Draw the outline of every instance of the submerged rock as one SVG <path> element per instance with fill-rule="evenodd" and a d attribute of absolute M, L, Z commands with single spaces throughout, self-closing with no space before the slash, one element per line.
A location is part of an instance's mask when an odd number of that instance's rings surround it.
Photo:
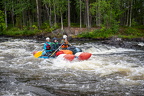
<path fill-rule="evenodd" d="M 143 43 L 143 39 L 142 38 L 140 39 L 135 39 L 129 40 L 131 39 L 125 39 L 119 38 L 115 36 L 110 38 L 108 39 L 110 40 L 105 40 L 101 42 L 104 44 L 106 44 L 114 46 L 118 48 L 119 47 L 126 48 L 130 48 L 138 50 L 144 50 L 144 46 L 140 46 L 143 45 L 138 43 Z"/>

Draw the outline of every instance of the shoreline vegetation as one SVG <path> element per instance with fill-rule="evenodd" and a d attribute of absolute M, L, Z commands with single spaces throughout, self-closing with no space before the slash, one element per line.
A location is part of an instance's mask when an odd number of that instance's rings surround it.
<path fill-rule="evenodd" d="M 74 34 L 69 35 L 68 32 L 58 32 L 54 33 L 54 32 L 55 30 L 59 30 L 57 29 L 56 29 L 53 31 L 50 32 L 47 32 L 45 31 L 46 29 L 41 30 L 35 29 L 28 30 L 16 28 L 12 28 L 8 30 L 4 30 L 6 31 L 0 33 L 0 36 L 10 37 L 21 38 L 30 38 L 41 39 L 46 37 L 50 37 L 52 38 L 54 37 L 61 38 L 63 34 L 66 34 L 72 38 L 70 39 L 77 40 L 104 40 L 114 37 L 121 38 L 125 40 L 138 40 L 143 41 L 144 39 L 144 26 L 140 26 L 136 27 L 137 26 L 133 27 L 122 27 L 120 28 L 116 31 L 114 31 L 114 30 L 110 28 L 111 29 L 102 28 L 98 28 L 94 30 L 90 31 L 91 30 L 86 30 L 76 35 Z M 73 27 L 74 28 L 78 29 L 79 28 Z M 49 30 L 51 30 L 50 28 Z"/>

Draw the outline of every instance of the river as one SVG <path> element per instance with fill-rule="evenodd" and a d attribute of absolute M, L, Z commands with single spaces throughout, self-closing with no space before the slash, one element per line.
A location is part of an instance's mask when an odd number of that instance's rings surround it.
<path fill-rule="evenodd" d="M 75 42 L 77 43 L 72 42 L 71 44 L 82 49 L 84 52 L 88 52 L 92 53 L 92 57 L 88 60 L 84 61 L 79 61 L 75 60 L 71 62 L 63 60 L 57 59 L 48 59 L 34 58 L 32 52 L 42 50 L 43 42 L 45 41 L 39 41 L 31 39 L 17 39 L 0 37 L 0 96 L 144 96 L 144 50 L 139 50 L 131 48 L 125 48 L 112 46 L 100 43 L 102 41 L 84 42 Z M 144 47 L 144 42 L 137 42 L 137 45 Z M 133 42 L 128 41 L 131 43 Z"/>

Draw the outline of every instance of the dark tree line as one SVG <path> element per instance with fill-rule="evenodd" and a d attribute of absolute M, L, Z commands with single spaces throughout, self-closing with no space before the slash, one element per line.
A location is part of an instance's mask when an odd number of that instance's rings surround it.
<path fill-rule="evenodd" d="M 47 24 L 50 28 L 54 26 L 59 25 L 63 31 L 63 27 L 66 26 L 70 28 L 73 23 L 77 24 L 80 28 L 84 27 L 89 28 L 96 26 L 100 27 L 104 26 L 107 28 L 115 27 L 120 26 L 129 26 L 129 27 L 137 25 L 144 25 L 144 0 L 1 0 L 0 3 L 1 3 L 0 16 L 0 23 L 1 29 L 5 29 L 8 27 L 17 27 L 23 29 L 21 28 L 27 27 L 30 29 L 34 25 L 41 29 L 44 24 Z"/>

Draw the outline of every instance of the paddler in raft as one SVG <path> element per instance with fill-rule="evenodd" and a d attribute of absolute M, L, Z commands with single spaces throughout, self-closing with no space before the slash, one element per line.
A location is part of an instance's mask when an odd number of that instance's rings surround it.
<path fill-rule="evenodd" d="M 55 54 L 58 50 L 59 52 L 59 46 L 61 46 L 61 45 L 58 41 L 58 39 L 54 37 L 54 39 L 53 37 L 51 44 L 52 46 L 51 50 L 52 48 L 52 53 L 55 53 L 51 55 L 54 57 L 55 57 Z"/>
<path fill-rule="evenodd" d="M 61 41 L 62 47 L 61 45 L 62 50 L 66 50 L 70 45 L 67 39 L 67 35 L 63 35 L 63 39 Z"/>
<path fill-rule="evenodd" d="M 48 56 L 49 57 L 51 55 L 52 51 L 52 43 L 50 42 L 50 38 L 48 37 L 47 36 L 46 41 L 43 46 L 44 52 L 43 50 L 42 56 Z"/>
<path fill-rule="evenodd" d="M 58 50 L 57 50 L 61 44 L 59 43 L 57 38 L 55 36 L 52 40 L 51 45 L 52 43 L 52 49 L 53 53 L 55 50 L 60 51 Z"/>
<path fill-rule="evenodd" d="M 62 50 L 69 50 L 73 52 L 73 54 L 77 53 L 78 52 L 82 52 L 82 50 L 81 49 L 71 45 L 68 41 L 67 39 L 67 35 L 63 35 L 63 39 L 61 40 L 61 44 L 63 44 L 61 47 Z"/>

